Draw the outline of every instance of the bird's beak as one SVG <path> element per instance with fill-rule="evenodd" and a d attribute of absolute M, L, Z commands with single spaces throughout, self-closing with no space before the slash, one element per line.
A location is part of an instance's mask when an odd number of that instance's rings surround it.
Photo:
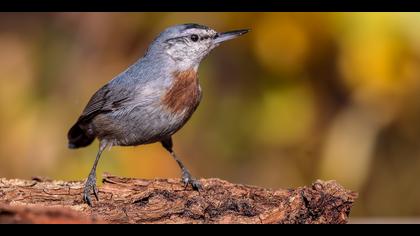
<path fill-rule="evenodd" d="M 230 40 L 245 34 L 249 32 L 251 30 L 247 29 L 244 29 L 240 30 L 236 30 L 227 32 L 219 33 L 215 36 L 214 41 L 215 44 L 218 44 L 225 41 Z"/>

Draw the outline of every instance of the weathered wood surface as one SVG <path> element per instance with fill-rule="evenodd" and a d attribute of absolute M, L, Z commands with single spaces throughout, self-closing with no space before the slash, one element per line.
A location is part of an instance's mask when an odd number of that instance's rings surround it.
<path fill-rule="evenodd" d="M 83 182 L 71 182 L 43 180 L 38 177 L 32 180 L 0 179 L 0 223 L 258 223 L 347 223 L 350 210 L 357 196 L 354 192 L 345 189 L 334 181 L 322 181 L 318 180 L 310 186 L 291 189 L 272 190 L 258 187 L 234 184 L 218 179 L 200 179 L 204 189 L 199 192 L 182 186 L 179 179 L 161 179 L 149 180 L 125 178 L 104 174 L 103 184 L 99 189 L 100 202 L 93 200 L 93 209 L 82 202 L 82 196 Z"/>

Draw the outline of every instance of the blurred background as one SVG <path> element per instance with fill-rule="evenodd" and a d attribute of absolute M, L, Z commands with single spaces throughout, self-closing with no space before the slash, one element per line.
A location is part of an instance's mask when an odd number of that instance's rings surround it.
<path fill-rule="evenodd" d="M 0 176 L 10 178 L 27 178 L 39 176 L 68 180 L 79 180 L 87 177 L 98 149 L 98 142 L 84 149 L 67 150 L 67 131 L 76 120 L 95 91 L 141 57 L 154 37 L 166 27 L 176 24 L 193 22 L 207 25 L 219 31 L 247 28 L 253 29 L 249 34 L 224 44 L 215 50 L 204 60 L 199 69 L 201 85 L 204 93 L 202 103 L 190 121 L 174 137 L 175 150 L 196 177 L 217 177 L 233 182 L 273 188 L 290 188 L 310 184 L 317 179 L 335 179 L 348 188 L 360 193 L 352 212 L 353 217 L 420 217 L 420 60 L 420 13 L 0 13 Z M 98 178 L 104 172 L 130 177 L 153 178 L 180 177 L 179 167 L 158 143 L 137 147 L 115 147 L 104 153 L 98 168 Z"/>

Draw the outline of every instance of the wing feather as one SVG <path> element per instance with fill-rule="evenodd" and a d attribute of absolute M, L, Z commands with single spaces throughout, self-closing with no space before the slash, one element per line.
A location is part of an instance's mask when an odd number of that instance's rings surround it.
<path fill-rule="evenodd" d="M 117 87 L 110 88 L 110 87 L 107 83 L 95 93 L 91 98 L 83 111 L 81 117 L 80 115 L 79 121 L 88 121 L 92 119 L 97 115 L 103 113 L 111 112 L 120 108 L 124 106 L 124 104 L 130 100 L 129 94 L 127 91 L 123 91 Z"/>

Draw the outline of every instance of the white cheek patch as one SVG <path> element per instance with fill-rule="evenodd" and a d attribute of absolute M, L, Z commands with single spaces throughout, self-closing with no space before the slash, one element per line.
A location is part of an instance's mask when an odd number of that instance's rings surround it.
<path fill-rule="evenodd" d="M 177 44 L 170 46 L 166 51 L 167 54 L 173 59 L 177 61 L 182 61 L 185 57 L 186 56 L 184 52 L 183 51 L 181 46 Z"/>
<path fill-rule="evenodd" d="M 212 44 L 212 40 L 210 36 L 208 38 L 202 41 L 200 40 L 196 42 L 189 41 L 188 39 L 182 40 L 180 39 L 172 41 L 166 42 L 167 44 L 165 49 L 165 53 L 169 55 L 171 59 L 175 61 L 177 68 L 182 69 L 188 69 L 197 67 L 201 60 L 213 49 Z"/>

